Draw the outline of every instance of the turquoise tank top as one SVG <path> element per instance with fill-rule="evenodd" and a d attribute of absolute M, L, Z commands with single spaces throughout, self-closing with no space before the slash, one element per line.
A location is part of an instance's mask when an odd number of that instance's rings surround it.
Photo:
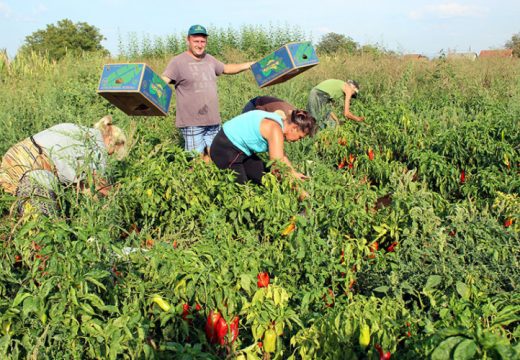
<path fill-rule="evenodd" d="M 249 156 L 255 153 L 259 153 L 268 151 L 268 145 L 267 140 L 263 138 L 260 132 L 260 123 L 265 118 L 271 119 L 279 123 L 283 130 L 283 118 L 277 114 L 260 110 L 254 110 L 249 112 L 239 115 L 223 124 L 223 131 L 233 145 Z"/>

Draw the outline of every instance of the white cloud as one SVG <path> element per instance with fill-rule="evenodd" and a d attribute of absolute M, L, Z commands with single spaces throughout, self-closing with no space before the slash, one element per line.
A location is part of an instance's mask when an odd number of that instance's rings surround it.
<path fill-rule="evenodd" d="M 319 27 L 315 29 L 318 34 L 321 35 L 332 32 L 335 32 L 329 27 Z"/>
<path fill-rule="evenodd" d="M 48 10 L 44 4 L 40 3 L 33 7 L 30 12 L 28 11 L 23 13 L 12 11 L 8 4 L 4 2 L 0 1 L 0 17 L 8 18 L 16 22 L 35 22 L 37 18 Z"/>
<path fill-rule="evenodd" d="M 45 13 L 48 10 L 46 6 L 45 5 L 40 3 L 35 7 L 33 9 L 33 14 L 38 15 Z"/>
<path fill-rule="evenodd" d="M 9 18 L 11 15 L 11 10 L 9 6 L 3 2 L 0 2 L 0 16 L 2 16 L 6 18 Z"/>
<path fill-rule="evenodd" d="M 427 16 L 433 16 L 441 18 L 466 17 L 480 17 L 487 13 L 488 9 L 483 7 L 472 5 L 467 5 L 455 2 L 450 2 L 433 5 L 428 5 L 424 7 L 419 9 L 413 10 L 408 14 L 410 18 L 415 20 L 423 18 Z"/>

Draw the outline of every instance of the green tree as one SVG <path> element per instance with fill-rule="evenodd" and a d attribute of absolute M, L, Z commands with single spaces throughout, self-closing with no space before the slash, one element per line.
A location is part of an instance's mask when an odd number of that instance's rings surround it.
<path fill-rule="evenodd" d="M 514 34 L 510 40 L 506 42 L 505 47 L 513 50 L 513 55 L 516 57 L 520 57 L 520 33 L 516 33 L 518 34 Z"/>
<path fill-rule="evenodd" d="M 353 39 L 344 35 L 331 32 L 324 35 L 321 39 L 317 46 L 317 52 L 324 54 L 331 54 L 336 52 L 343 51 L 347 53 L 352 54 L 356 52 L 359 46 Z"/>
<path fill-rule="evenodd" d="M 25 38 L 25 42 L 20 51 L 25 52 L 33 51 L 46 56 L 51 59 L 57 60 L 63 57 L 67 53 L 74 53 L 100 51 L 107 53 L 109 52 L 101 45 L 101 41 L 105 39 L 96 27 L 84 22 L 73 23 L 70 19 L 63 19 L 54 24 L 47 25 L 46 30 L 38 30 Z"/>

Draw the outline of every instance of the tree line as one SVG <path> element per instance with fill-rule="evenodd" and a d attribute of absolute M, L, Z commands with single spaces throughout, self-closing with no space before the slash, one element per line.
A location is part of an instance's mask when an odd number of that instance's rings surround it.
<path fill-rule="evenodd" d="M 73 22 L 68 19 L 63 19 L 54 24 L 47 25 L 45 29 L 38 30 L 27 36 L 18 53 L 34 52 L 50 60 L 58 60 L 62 58 L 68 53 L 74 54 L 84 52 L 101 52 L 108 55 L 109 51 L 102 46 L 101 42 L 106 39 L 98 28 L 85 22 Z M 236 30 L 232 28 L 210 28 L 212 35 L 207 51 L 215 56 L 220 56 L 234 48 L 251 57 L 258 57 L 266 54 L 289 42 L 308 40 L 308 36 L 301 28 L 289 25 L 264 27 L 249 25 Z M 140 37 L 135 33 L 130 33 L 126 42 L 120 37 L 119 42 L 119 55 L 130 59 L 142 57 L 160 57 L 181 52 L 185 47 L 184 43 L 185 33 L 152 38 L 146 35 Z M 340 52 L 348 54 L 377 54 L 394 53 L 381 46 L 369 44 L 361 45 L 346 35 L 331 32 L 322 36 L 316 45 L 316 49 L 319 54 L 332 54 Z M 512 49 L 514 57 L 520 57 L 520 33 L 516 33 L 504 44 L 505 48 Z"/>

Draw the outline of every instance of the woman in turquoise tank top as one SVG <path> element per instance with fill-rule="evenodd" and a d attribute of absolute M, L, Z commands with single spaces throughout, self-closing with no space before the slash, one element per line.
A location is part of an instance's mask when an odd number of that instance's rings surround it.
<path fill-rule="evenodd" d="M 211 158 L 218 168 L 235 170 L 237 182 L 244 183 L 250 180 L 261 185 L 261 179 L 266 171 L 266 166 L 256 154 L 268 151 L 270 160 L 278 160 L 288 165 L 291 170 L 291 175 L 299 179 L 306 179 L 305 175 L 295 171 L 284 151 L 284 140 L 292 142 L 314 134 L 316 123 L 315 119 L 307 112 L 302 110 L 294 110 L 288 118 L 284 113 L 278 111 L 273 113 L 259 110 L 254 110 L 242 114 L 224 123 L 223 127 L 216 136 L 211 146 L 210 152 Z"/>

